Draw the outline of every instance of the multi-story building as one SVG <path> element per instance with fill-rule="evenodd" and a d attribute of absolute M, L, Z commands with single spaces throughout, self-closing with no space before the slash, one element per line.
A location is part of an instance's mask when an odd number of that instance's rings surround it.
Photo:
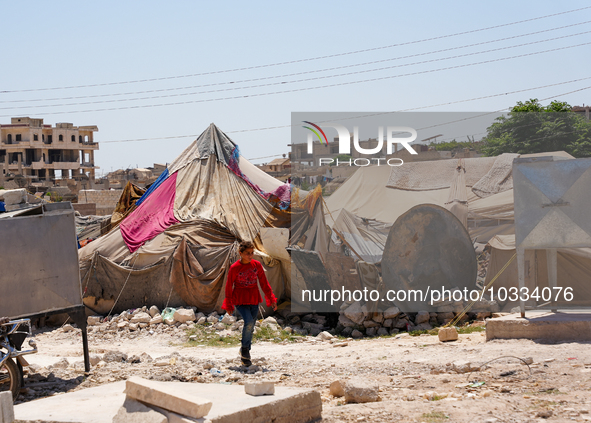
<path fill-rule="evenodd" d="M 0 172 L 18 174 L 22 175 L 31 181 L 40 180 L 54 180 L 58 170 L 62 179 L 79 179 L 84 175 L 94 181 L 96 167 L 94 161 L 94 151 L 100 147 L 93 139 L 93 133 L 99 130 L 97 126 L 82 126 L 76 127 L 69 123 L 57 123 L 54 127 L 43 123 L 43 119 L 37 119 L 26 117 L 11 118 L 11 124 L 0 124 Z"/>

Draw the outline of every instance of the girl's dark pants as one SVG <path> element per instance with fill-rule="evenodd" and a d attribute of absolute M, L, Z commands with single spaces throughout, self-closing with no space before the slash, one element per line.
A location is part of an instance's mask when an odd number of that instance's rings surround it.
<path fill-rule="evenodd" d="M 243 348 L 251 349 L 251 346 L 254 329 L 258 312 L 258 305 L 237 305 L 235 309 L 239 312 L 243 319 L 244 323 L 242 334 L 242 338 L 241 343 Z"/>

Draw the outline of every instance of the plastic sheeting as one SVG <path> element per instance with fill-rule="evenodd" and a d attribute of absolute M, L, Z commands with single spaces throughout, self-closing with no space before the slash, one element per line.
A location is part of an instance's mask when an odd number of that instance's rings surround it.
<path fill-rule="evenodd" d="M 381 261 L 382 256 L 390 228 L 392 224 L 378 221 L 374 219 L 364 219 L 353 214 L 346 210 L 342 210 L 333 227 L 333 229 L 344 241 L 349 248 L 353 251 L 356 258 L 371 263 L 376 263 Z"/>
<path fill-rule="evenodd" d="M 120 226 L 122 236 L 131 252 L 136 251 L 144 242 L 153 238 L 160 233 L 173 224 L 178 222 L 173 213 L 173 206 L 175 202 L 177 174 L 174 174 L 161 184 L 155 192 L 149 197 L 122 222 Z"/>

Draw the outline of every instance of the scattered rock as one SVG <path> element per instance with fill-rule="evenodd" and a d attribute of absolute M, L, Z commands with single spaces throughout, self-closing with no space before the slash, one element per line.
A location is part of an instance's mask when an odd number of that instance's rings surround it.
<path fill-rule="evenodd" d="M 389 308 L 384 311 L 384 319 L 393 319 L 397 317 L 400 313 L 400 311 L 396 306 L 395 308 L 394 306 Z"/>
<path fill-rule="evenodd" d="M 344 313 L 346 317 L 357 324 L 362 324 L 365 318 L 365 315 L 359 302 L 355 301 L 357 302 L 352 303 L 348 308 L 344 310 Z"/>
<path fill-rule="evenodd" d="M 363 337 L 363 333 L 356 329 L 351 332 L 351 337 L 358 339 Z"/>
<path fill-rule="evenodd" d="M 226 325 L 230 325 L 236 322 L 237 318 L 229 314 L 225 314 L 220 322 Z"/>
<path fill-rule="evenodd" d="M 152 318 L 156 315 L 161 313 L 158 307 L 154 305 L 152 306 L 151 306 L 149 310 L 149 314 Z"/>
<path fill-rule="evenodd" d="M 453 327 L 446 327 L 448 328 L 443 328 L 439 329 L 438 333 L 438 337 L 441 342 L 454 341 L 458 340 L 458 335 L 457 330 Z"/>
<path fill-rule="evenodd" d="M 339 380 L 332 382 L 330 385 L 330 394 L 336 397 L 341 397 L 345 395 L 345 393 L 342 385 L 340 380 Z"/>
<path fill-rule="evenodd" d="M 355 378 L 341 382 L 344 393 L 345 399 L 347 403 L 358 403 L 375 402 L 379 400 L 379 388 L 377 383 L 368 380 L 366 379 Z"/>
<path fill-rule="evenodd" d="M 105 353 L 103 357 L 102 361 L 109 363 L 110 362 L 119 362 L 126 361 L 127 359 L 127 354 L 124 353 L 119 351 L 113 350 Z"/>
<path fill-rule="evenodd" d="M 327 331 L 323 331 L 316 336 L 316 338 L 322 340 L 322 341 L 326 341 L 330 340 L 334 338 L 335 337 L 328 332 Z"/>
<path fill-rule="evenodd" d="M 149 313 L 143 312 L 138 312 L 133 315 L 130 321 L 132 323 L 150 323 L 152 318 Z"/>
<path fill-rule="evenodd" d="M 191 321 L 195 321 L 195 312 L 191 309 L 177 309 L 174 314 L 174 321 L 176 322 L 185 323 Z"/>
<path fill-rule="evenodd" d="M 102 316 L 88 316 L 87 319 L 87 325 L 89 326 L 93 326 L 97 325 L 101 323 Z"/>
<path fill-rule="evenodd" d="M 69 363 L 67 359 L 66 358 L 62 358 L 51 366 L 51 368 L 64 369 L 68 368 L 69 367 Z"/>

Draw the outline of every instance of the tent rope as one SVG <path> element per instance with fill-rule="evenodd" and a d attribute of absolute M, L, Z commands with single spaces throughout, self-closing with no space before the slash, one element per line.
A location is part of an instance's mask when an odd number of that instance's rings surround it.
<path fill-rule="evenodd" d="M 135 261 L 139 255 L 139 249 L 135 254 L 134 262 L 130 265 L 130 270 L 128 275 L 119 293 L 117 298 L 114 303 L 107 316 L 104 321 L 108 321 L 108 320 L 118 301 L 130 277 L 134 269 L 133 267 L 135 263 Z"/>
<path fill-rule="evenodd" d="M 452 321 L 451 321 L 442 327 L 445 328 L 452 326 L 455 326 L 461 319 L 473 306 L 479 299 L 481 299 L 484 293 L 496 280 L 506 269 L 513 261 L 516 257 L 516 252 L 493 278 L 482 290 L 477 300 L 473 300 L 464 308 L 462 312 L 455 317 Z"/>

